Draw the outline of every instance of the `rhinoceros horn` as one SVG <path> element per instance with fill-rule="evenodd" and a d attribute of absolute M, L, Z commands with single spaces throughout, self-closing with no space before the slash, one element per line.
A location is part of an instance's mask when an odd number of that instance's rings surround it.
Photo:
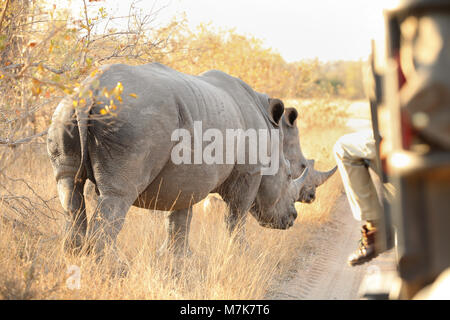
<path fill-rule="evenodd" d="M 308 174 L 309 168 L 305 168 L 305 169 L 301 175 L 301 176 L 293 180 L 293 181 L 295 185 L 298 189 L 296 193 L 297 195 L 303 187 L 305 185 Z"/>
<path fill-rule="evenodd" d="M 336 172 L 337 168 L 337 166 L 336 166 L 332 169 L 329 171 L 324 171 L 326 172 L 315 170 L 314 168 L 314 164 L 315 160 L 313 159 L 309 159 L 307 160 L 308 164 L 309 169 L 310 167 L 311 173 L 311 178 L 316 187 L 317 187 L 324 183 L 328 179 Z"/>

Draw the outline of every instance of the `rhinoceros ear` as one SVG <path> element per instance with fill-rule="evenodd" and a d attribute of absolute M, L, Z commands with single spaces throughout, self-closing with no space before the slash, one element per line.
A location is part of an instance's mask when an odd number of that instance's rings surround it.
<path fill-rule="evenodd" d="M 291 127 L 293 127 L 298 116 L 298 113 L 296 109 L 294 108 L 286 108 L 285 110 L 284 117 L 287 125 Z"/>
<path fill-rule="evenodd" d="M 270 120 L 276 125 L 278 126 L 284 112 L 284 105 L 282 101 L 278 99 L 269 99 L 269 107 L 268 111 Z"/>

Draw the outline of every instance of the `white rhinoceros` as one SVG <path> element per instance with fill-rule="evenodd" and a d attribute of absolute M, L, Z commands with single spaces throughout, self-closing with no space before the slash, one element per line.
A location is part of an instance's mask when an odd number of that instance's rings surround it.
<path fill-rule="evenodd" d="M 284 110 L 283 102 L 254 91 L 244 82 L 218 71 L 196 76 L 184 74 L 157 63 L 137 66 L 118 64 L 105 67 L 96 75 L 87 79 L 75 95 L 65 97 L 55 111 L 48 133 L 47 145 L 57 184 L 58 192 L 63 208 L 73 220 L 65 247 L 82 247 L 87 233 L 94 241 L 94 250 L 101 254 L 107 244 L 114 248 L 115 240 L 123 225 L 127 212 L 131 206 L 168 211 L 166 222 L 167 233 L 166 246 L 172 243 L 177 251 L 187 247 L 192 205 L 198 202 L 212 192 L 218 192 L 230 208 L 226 221 L 230 232 L 245 221 L 246 213 L 250 212 L 261 225 L 272 228 L 286 229 L 292 226 L 297 216 L 294 204 L 307 177 L 307 170 L 297 179 L 292 179 L 289 161 L 285 160 L 280 125 Z M 266 138 L 256 149 L 244 138 L 244 161 L 240 158 L 238 146 L 231 144 L 233 150 L 226 149 L 226 162 L 205 163 L 196 153 L 197 147 L 208 147 L 208 141 L 195 139 L 199 122 L 205 133 L 210 129 L 223 134 L 230 131 L 266 133 Z M 94 183 L 99 194 L 97 210 L 87 226 L 83 188 L 87 178 Z M 188 133 L 192 137 L 189 159 L 195 158 L 193 164 L 174 161 L 174 149 L 179 150 L 181 141 L 176 142 L 173 135 L 180 136 L 180 132 Z M 250 161 L 255 150 L 269 149 L 270 164 Z M 275 162 L 277 170 L 269 174 Z"/>

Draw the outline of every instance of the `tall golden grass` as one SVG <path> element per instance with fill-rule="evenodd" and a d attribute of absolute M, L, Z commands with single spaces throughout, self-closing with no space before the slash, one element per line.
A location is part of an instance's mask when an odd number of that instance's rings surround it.
<path fill-rule="evenodd" d="M 214 212 L 203 212 L 202 203 L 195 206 L 190 236 L 190 243 L 193 254 L 185 258 L 175 258 L 169 254 L 158 256 L 156 252 L 165 237 L 162 214 L 135 208 L 130 209 L 124 228 L 119 236 L 118 245 L 130 262 L 129 272 L 124 276 L 115 276 L 109 271 L 114 267 L 106 262 L 100 264 L 91 256 L 71 256 L 63 252 L 62 246 L 64 237 L 62 209 L 56 196 L 56 185 L 47 155 L 45 144 L 17 148 L 14 152 L 21 154 L 4 172 L 10 178 L 0 183 L 3 190 L 8 196 L 0 200 L 0 298 L 7 299 L 262 299 L 287 270 L 295 268 L 295 257 L 312 231 L 327 220 L 336 199 L 342 192 L 339 174 L 335 174 L 327 183 L 319 188 L 316 201 L 312 204 L 296 204 L 299 215 L 294 227 L 286 231 L 262 229 L 253 218 L 249 217 L 246 226 L 246 237 L 250 246 L 244 249 L 230 240 L 225 227 L 222 210 L 218 209 Z M 345 130 L 346 109 L 349 101 L 286 100 L 284 105 L 296 107 L 299 112 L 299 126 L 303 152 L 309 158 L 316 158 L 317 169 L 330 169 L 335 163 L 332 154 L 332 145 Z M 72 264 L 81 269 L 79 289 L 70 289 L 66 283 L 70 276 L 67 271 Z"/>

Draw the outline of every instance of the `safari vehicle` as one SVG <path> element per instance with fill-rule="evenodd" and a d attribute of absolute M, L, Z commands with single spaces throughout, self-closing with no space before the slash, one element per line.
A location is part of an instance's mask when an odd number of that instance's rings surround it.
<path fill-rule="evenodd" d="M 392 203 L 384 202 L 385 235 L 378 244 L 387 248 L 395 246 L 397 271 L 394 277 L 384 274 L 377 284 L 363 289 L 365 298 L 414 299 L 450 299 L 450 23 L 450 0 L 404 0 L 396 7 L 385 11 L 386 31 L 385 35 L 386 55 L 377 57 L 373 45 L 372 66 L 374 88 L 371 100 L 372 117 L 375 140 L 381 149 L 378 159 L 371 167 L 395 187 L 396 192 Z M 389 113 L 389 121 L 385 121 L 381 114 L 384 109 Z M 384 67 L 380 68 L 377 64 L 381 57 Z M 384 125 L 388 134 L 380 132 Z"/>

